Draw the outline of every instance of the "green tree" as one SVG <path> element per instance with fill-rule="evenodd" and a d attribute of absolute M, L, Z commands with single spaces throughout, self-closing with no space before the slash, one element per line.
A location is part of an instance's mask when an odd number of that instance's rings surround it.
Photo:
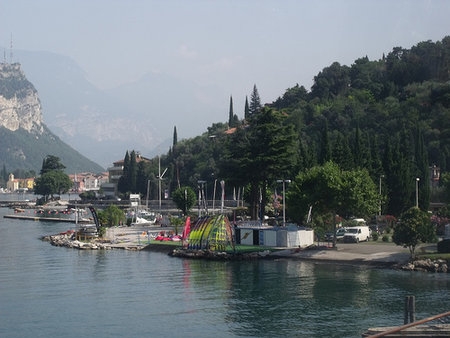
<path fill-rule="evenodd" d="M 233 124 L 234 118 L 233 105 L 233 101 L 232 96 L 230 96 L 230 100 L 229 113 L 228 124 L 230 128 L 235 126 Z"/>
<path fill-rule="evenodd" d="M 124 212 L 118 207 L 114 205 L 111 205 L 102 211 L 98 211 L 98 215 L 100 222 L 102 225 L 106 225 L 110 227 L 115 226 L 122 224 L 126 221 L 126 217 Z"/>
<path fill-rule="evenodd" d="M 189 211 L 195 204 L 197 199 L 196 194 L 193 189 L 187 186 L 186 186 L 176 189 L 172 194 L 172 199 L 176 204 L 178 209 L 180 209 L 184 215 L 187 215 Z"/>
<path fill-rule="evenodd" d="M 424 144 L 423 133 L 421 129 L 417 127 L 416 134 L 416 139 L 415 156 L 418 172 L 418 177 L 420 178 L 419 185 L 419 189 L 420 193 L 418 197 L 419 197 L 419 207 L 423 210 L 427 210 L 429 209 L 431 189 L 430 188 L 430 171 L 428 161 L 428 155 Z"/>
<path fill-rule="evenodd" d="M 94 200 L 96 199 L 96 195 L 95 191 L 86 191 L 81 193 L 80 192 L 79 196 L 82 201 L 87 201 Z"/>
<path fill-rule="evenodd" d="M 269 108 L 263 108 L 260 113 L 253 115 L 247 128 L 239 128 L 227 141 L 225 152 L 222 160 L 220 173 L 231 186 L 245 186 L 249 183 L 250 191 L 249 197 L 251 218 L 256 220 L 258 216 L 258 209 L 265 210 L 267 187 L 272 185 L 277 179 L 287 179 L 291 174 L 291 168 L 296 167 L 297 151 L 297 139 L 292 125 L 284 123 L 286 116 L 282 113 Z"/>
<path fill-rule="evenodd" d="M 248 97 L 246 95 L 244 110 L 244 118 L 247 120 L 250 116 L 250 110 L 248 101 Z"/>
<path fill-rule="evenodd" d="M 446 172 L 441 174 L 441 184 L 443 191 L 443 197 L 444 201 L 448 204 L 450 204 L 450 172 Z"/>
<path fill-rule="evenodd" d="M 400 139 L 396 134 L 395 138 L 387 140 L 383 163 L 384 171 L 386 174 L 386 180 L 389 198 L 387 204 L 386 213 L 389 214 L 398 216 L 412 205 L 412 198 L 414 190 L 414 182 L 415 178 L 411 171 L 411 157 L 401 149 L 400 143 L 406 143 Z"/>
<path fill-rule="evenodd" d="M 324 125 L 322 133 L 322 137 L 320 143 L 320 156 L 319 154 L 320 163 L 323 164 L 331 160 L 331 148 L 329 139 L 329 135 L 328 122 L 325 118 L 324 122 Z"/>
<path fill-rule="evenodd" d="M 70 179 L 68 175 L 63 172 L 59 170 L 51 170 L 53 171 L 48 171 L 43 174 L 35 180 L 35 186 L 34 188 L 35 194 L 43 196 L 45 201 L 48 201 L 49 195 L 52 199 L 56 193 L 60 195 L 66 193 L 73 186 L 73 182 Z"/>
<path fill-rule="evenodd" d="M 342 171 L 336 163 L 328 162 L 321 166 L 316 166 L 298 175 L 290 186 L 287 195 L 287 213 L 295 220 L 300 223 L 304 220 L 310 207 L 315 214 L 326 216 L 330 215 L 333 220 L 333 227 L 336 228 L 335 219 L 336 214 L 346 217 L 352 215 L 356 215 L 366 217 L 376 214 L 377 206 L 378 196 L 376 187 L 366 170 Z"/>
<path fill-rule="evenodd" d="M 63 172 L 63 170 L 65 167 L 57 156 L 49 155 L 43 160 L 42 168 L 40 172 L 41 176 L 35 179 L 35 185 L 34 190 L 36 195 L 41 195 L 44 197 L 44 201 L 47 201 L 50 195 L 53 198 L 56 193 L 60 195 L 67 192 L 73 187 L 73 183 L 70 179 L 68 175 Z"/>
<path fill-rule="evenodd" d="M 118 185 L 118 191 L 124 194 L 130 191 L 129 183 L 129 179 L 130 163 L 130 155 L 127 149 L 124 159 L 123 169 L 121 177 L 119 178 Z"/>
<path fill-rule="evenodd" d="M 250 98 L 249 112 L 250 116 L 252 116 L 259 113 L 262 107 L 260 97 L 257 88 L 255 83 Z"/>
<path fill-rule="evenodd" d="M 379 209 L 379 200 L 380 198 L 377 186 L 371 178 L 367 169 L 357 169 L 355 170 L 351 170 L 343 171 L 343 191 L 342 196 L 343 200 L 340 209 L 338 210 L 340 215 L 346 218 L 353 216 L 357 216 L 365 218 L 369 218 L 375 215 Z"/>
<path fill-rule="evenodd" d="M 314 83 L 311 89 L 313 95 L 321 98 L 326 100 L 335 97 L 339 94 L 346 91 L 350 84 L 350 70 L 348 66 L 341 66 L 338 62 L 334 62 L 331 66 L 324 68 L 318 75 L 314 77 Z"/>
<path fill-rule="evenodd" d="M 178 142 L 177 130 L 176 126 L 174 126 L 173 137 L 173 142 L 172 146 L 175 150 L 175 148 Z"/>
<path fill-rule="evenodd" d="M 394 233 L 392 238 L 395 244 L 404 246 L 410 250 L 411 258 L 415 259 L 415 250 L 418 244 L 423 243 L 432 242 L 435 238 L 435 230 L 431 222 L 429 214 L 416 207 L 412 207 L 402 214 L 399 223 L 394 228 Z"/>
<path fill-rule="evenodd" d="M 137 164 L 137 156 L 135 151 L 133 150 L 130 155 L 130 161 L 128 181 L 129 192 L 134 193 L 138 192 L 137 191 L 137 169 L 138 171 Z"/>
<path fill-rule="evenodd" d="M 46 173 L 50 171 L 59 170 L 63 171 L 66 167 L 60 162 L 60 158 L 56 156 L 51 155 L 47 155 L 44 159 L 42 165 L 42 167 L 40 173 L 41 175 Z"/>
<path fill-rule="evenodd" d="M 349 147 L 348 140 L 344 137 L 342 133 L 337 132 L 336 138 L 333 144 L 332 154 L 332 158 L 333 162 L 337 163 L 343 170 L 351 170 L 353 167 L 353 156 Z"/>
<path fill-rule="evenodd" d="M 319 214 L 331 214 L 335 215 L 340 208 L 342 201 L 342 191 L 344 183 L 341 170 L 334 162 L 328 162 L 321 166 L 315 166 L 299 174 L 292 182 L 286 195 L 287 212 L 289 216 L 299 223 L 303 222 L 307 214 L 310 207 L 312 207 L 313 212 Z"/>

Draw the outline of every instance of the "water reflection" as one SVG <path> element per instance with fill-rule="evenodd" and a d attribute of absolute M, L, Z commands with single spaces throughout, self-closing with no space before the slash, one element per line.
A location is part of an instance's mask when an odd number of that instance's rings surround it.
<path fill-rule="evenodd" d="M 65 336 L 70 338 L 88 334 L 95 337 L 118 336 L 237 337 L 359 337 L 368 327 L 395 325 L 403 323 L 404 296 L 416 295 L 417 319 L 450 310 L 450 278 L 448 274 L 431 274 L 299 261 L 289 259 L 235 262 L 221 262 L 173 258 L 160 253 L 118 250 L 104 251 L 80 251 L 52 246 L 37 239 L 42 235 L 56 233 L 67 230 L 67 224 L 17 221 L 2 218 L 0 226 L 0 303 L 9 305 L 0 308 L 0 312 L 4 325 L 0 330 L 0 336 L 30 336 L 29 332 L 39 332 L 43 336 Z M 83 323 L 83 326 L 73 325 L 62 333 L 60 323 L 67 323 L 68 317 L 72 323 Z"/>
<path fill-rule="evenodd" d="M 447 309 L 437 309 L 433 306 L 439 298 L 439 293 L 424 291 L 430 283 L 434 284 L 433 289 L 440 289 L 448 293 L 449 281 L 446 276 L 430 277 L 419 274 L 334 264 L 317 264 L 310 262 L 289 260 L 269 261 L 264 260 L 247 262 L 225 262 L 184 261 L 185 285 L 189 290 L 196 290 L 197 296 L 209 298 L 214 294 L 222 299 L 225 310 L 225 321 L 230 325 L 229 329 L 234 335 L 245 336 L 265 337 L 285 335 L 303 337 L 327 336 L 332 337 L 359 337 L 364 330 L 371 326 L 396 325 L 402 324 L 404 295 L 417 294 L 417 305 L 427 309 L 418 317 L 422 318 Z"/>

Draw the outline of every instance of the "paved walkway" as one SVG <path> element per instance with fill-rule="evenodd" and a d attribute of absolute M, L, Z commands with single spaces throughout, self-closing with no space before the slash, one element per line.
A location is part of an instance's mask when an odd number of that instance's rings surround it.
<path fill-rule="evenodd" d="M 347 243 L 337 243 L 336 249 L 326 245 L 320 246 L 316 249 L 307 249 L 303 250 L 293 249 L 287 249 L 275 254 L 276 255 L 282 257 L 288 257 L 300 259 L 305 259 L 323 261 L 340 261 L 342 262 L 378 265 L 387 265 L 404 264 L 408 262 L 410 258 L 409 249 L 398 246 L 393 243 L 379 243 L 369 242 L 367 243 Z"/>

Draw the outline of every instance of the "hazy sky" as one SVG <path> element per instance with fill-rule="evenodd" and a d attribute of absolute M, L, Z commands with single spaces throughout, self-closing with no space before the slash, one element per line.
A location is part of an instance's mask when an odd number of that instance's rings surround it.
<path fill-rule="evenodd" d="M 450 34 L 450 1 L 432 0 L 326 0 L 322 1 L 282 0 L 232 0 L 228 1 L 162 0 L 0 0 L 0 46 L 9 47 L 12 33 L 14 49 L 51 51 L 71 57 L 85 70 L 89 80 L 100 88 L 108 88 L 137 79 L 146 72 L 158 72 L 208 85 L 212 84 L 222 88 L 226 97 L 232 95 L 235 103 L 251 93 L 253 84 L 257 85 L 262 102 L 271 102 L 297 83 L 309 89 L 318 72 L 335 61 L 351 66 L 355 59 L 368 55 L 370 60 L 376 60 L 396 46 L 408 48 L 424 40 L 437 41 Z"/>

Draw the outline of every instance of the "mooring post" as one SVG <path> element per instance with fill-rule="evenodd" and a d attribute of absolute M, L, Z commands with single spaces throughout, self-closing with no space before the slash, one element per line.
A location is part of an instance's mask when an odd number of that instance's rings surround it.
<path fill-rule="evenodd" d="M 405 299 L 405 305 L 404 320 L 404 324 L 412 323 L 415 322 L 415 296 L 406 296 Z"/>

